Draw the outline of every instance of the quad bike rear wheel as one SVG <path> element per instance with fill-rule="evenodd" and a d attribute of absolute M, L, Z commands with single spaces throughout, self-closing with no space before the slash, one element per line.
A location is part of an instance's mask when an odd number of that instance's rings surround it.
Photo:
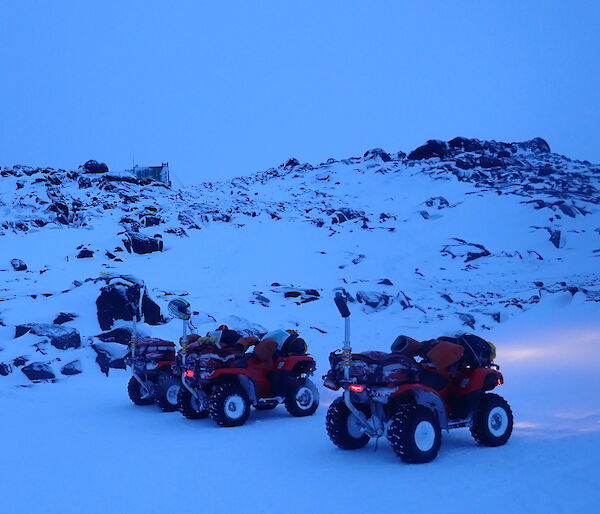
<path fill-rule="evenodd" d="M 370 437 L 362 431 L 359 422 L 346 405 L 344 401 L 343 397 L 338 397 L 329 407 L 326 417 L 326 429 L 329 437 L 333 444 L 342 449 L 347 450 L 352 450 L 364 447 L 369 442 Z"/>
<path fill-rule="evenodd" d="M 178 410 L 178 395 L 181 384 L 180 378 L 170 373 L 161 373 L 158 379 L 156 388 L 155 399 L 157 406 L 164 412 L 172 412 Z"/>
<path fill-rule="evenodd" d="M 227 382 L 217 385 L 214 389 L 209 399 L 209 410 L 211 418 L 220 426 L 225 427 L 241 426 L 247 421 L 250 411 L 250 401 L 246 392 L 239 384 Z"/>
<path fill-rule="evenodd" d="M 299 417 L 308 416 L 314 414 L 318 407 L 319 403 L 319 394 L 317 389 L 313 382 L 307 378 L 297 378 L 290 386 L 287 392 L 285 403 L 286 410 L 294 417 Z"/>
<path fill-rule="evenodd" d="M 209 413 L 208 409 L 185 387 L 181 386 L 177 394 L 177 405 L 182 415 L 188 419 L 200 419 L 208 417 Z"/>
<path fill-rule="evenodd" d="M 494 393 L 487 393 L 481 396 L 479 407 L 474 416 L 472 425 L 470 430 L 473 437 L 480 445 L 484 446 L 495 447 L 503 445 L 507 442 L 511 435 L 513 427 L 513 415 L 510 406 L 503 397 Z"/>
<path fill-rule="evenodd" d="M 128 384 L 128 394 L 131 401 L 136 405 L 142 406 L 145 405 L 150 405 L 154 403 L 155 387 L 154 383 L 150 380 L 146 380 L 143 387 L 135 377 L 131 377 Z"/>
<path fill-rule="evenodd" d="M 436 414 L 426 406 L 412 404 L 400 407 L 394 415 L 387 432 L 387 436 L 394 451 L 405 463 L 426 463 L 432 461 L 438 454 L 441 443 L 441 428 Z"/>

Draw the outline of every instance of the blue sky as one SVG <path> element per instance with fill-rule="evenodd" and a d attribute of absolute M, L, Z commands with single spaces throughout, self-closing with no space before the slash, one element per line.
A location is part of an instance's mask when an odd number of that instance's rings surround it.
<path fill-rule="evenodd" d="M 538 136 L 546 138 L 555 152 L 600 163 L 600 34 L 600 3 L 592 1 L 385 1 L 219 2 L 55 1 L 1 0 L 0 7 L 0 165 L 17 163 L 72 168 L 90 158 L 106 161 L 112 169 L 121 170 L 132 163 L 153 164 L 168 161 L 184 183 L 240 175 L 274 166 L 293 156 L 308 162 L 358 155 L 370 148 L 381 147 L 389 151 L 410 150 L 430 138 L 448 139 L 457 135 L 500 140 L 523 140 Z"/>

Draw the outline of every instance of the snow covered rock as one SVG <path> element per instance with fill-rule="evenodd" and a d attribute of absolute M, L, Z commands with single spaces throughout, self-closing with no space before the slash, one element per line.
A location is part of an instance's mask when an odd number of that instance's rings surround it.
<path fill-rule="evenodd" d="M 27 270 L 27 266 L 25 262 L 20 259 L 15 258 L 11 260 L 11 265 L 15 271 L 23 271 Z"/>
<path fill-rule="evenodd" d="M 53 321 L 53 324 L 59 325 L 67 322 L 72 321 L 77 318 L 77 314 L 71 313 L 60 312 Z"/>
<path fill-rule="evenodd" d="M 142 320 L 151 325 L 159 325 L 165 321 L 158 306 L 149 295 L 143 282 L 131 276 L 114 276 L 107 279 L 107 285 L 101 288 L 100 294 L 96 301 L 98 321 L 101 329 L 105 331 L 113 327 L 115 320 L 136 321 Z"/>
<path fill-rule="evenodd" d="M 82 365 L 80 360 L 75 360 L 64 365 L 61 369 L 61 374 L 68 376 L 74 375 L 82 373 Z"/>
<path fill-rule="evenodd" d="M 437 140 L 428 140 L 426 144 L 419 147 L 412 151 L 408 156 L 408 160 L 419 160 L 428 159 L 436 157 L 442 159 L 444 159 L 448 154 L 448 146 L 445 142 Z"/>
<path fill-rule="evenodd" d="M 124 327 L 120 327 L 106 332 L 104 332 L 95 336 L 98 339 L 103 342 L 113 342 L 126 345 L 130 343 L 133 333 L 130 329 Z"/>
<path fill-rule="evenodd" d="M 79 332 L 74 328 L 51 324 L 38 323 L 18 325 L 16 328 L 16 338 L 28 332 L 40 336 L 47 337 L 51 345 L 58 349 L 64 350 L 70 348 L 79 348 L 81 345 L 81 340 Z"/>
<path fill-rule="evenodd" d="M 0 376 L 8 376 L 13 371 L 11 365 L 6 363 L 0 362 Z"/>
<path fill-rule="evenodd" d="M 125 358 L 129 350 L 128 346 L 117 343 L 103 342 L 95 342 L 90 345 L 97 355 L 96 362 L 99 366 L 102 373 L 108 376 L 110 368 L 117 369 L 126 369 Z"/>
<path fill-rule="evenodd" d="M 142 234 L 134 232 L 126 232 L 126 238 L 122 241 L 128 253 L 145 254 L 155 252 L 163 252 L 163 240 L 159 235 L 152 237 Z"/>
<path fill-rule="evenodd" d="M 43 380 L 51 380 L 55 379 L 55 375 L 50 364 L 51 363 L 35 362 L 23 367 L 19 369 L 26 375 L 28 379 L 32 381 Z"/>

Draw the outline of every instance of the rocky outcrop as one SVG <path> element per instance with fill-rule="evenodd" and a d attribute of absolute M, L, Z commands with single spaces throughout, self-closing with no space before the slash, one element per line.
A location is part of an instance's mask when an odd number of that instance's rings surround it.
<path fill-rule="evenodd" d="M 36 335 L 48 338 L 51 345 L 58 349 L 64 350 L 70 348 L 79 348 L 81 345 L 81 340 L 79 332 L 76 329 L 59 325 L 40 323 L 33 323 L 31 324 L 23 324 L 16 327 L 15 337 L 17 338 L 29 332 Z"/>

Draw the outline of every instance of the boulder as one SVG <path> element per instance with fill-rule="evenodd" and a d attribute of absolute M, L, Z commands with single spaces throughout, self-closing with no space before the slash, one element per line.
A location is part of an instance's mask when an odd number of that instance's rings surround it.
<path fill-rule="evenodd" d="M 28 358 L 24 356 L 22 356 L 15 358 L 12 362 L 13 366 L 18 367 L 22 366 L 28 362 Z"/>
<path fill-rule="evenodd" d="M 363 156 L 364 160 L 370 160 L 374 159 L 379 158 L 384 162 L 388 162 L 392 160 L 389 154 L 384 151 L 384 150 L 380 148 L 377 148 L 366 151 Z"/>
<path fill-rule="evenodd" d="M 134 232 L 126 232 L 126 238 L 122 241 L 128 253 L 145 254 L 158 251 L 162 252 L 163 248 L 163 240 L 159 235 L 152 237 L 142 234 Z"/>
<path fill-rule="evenodd" d="M 101 288 L 100 294 L 96 301 L 98 319 L 100 327 L 103 331 L 110 330 L 113 326 L 115 320 L 136 321 L 142 320 L 151 325 L 158 325 L 165 322 L 159 307 L 151 298 L 143 282 L 131 276 L 115 276 L 107 279 L 107 285 Z"/>
<path fill-rule="evenodd" d="M 81 166 L 84 170 L 85 173 L 106 173 L 109 171 L 108 167 L 105 163 L 101 163 L 95 160 L 89 160 Z"/>
<path fill-rule="evenodd" d="M 11 260 L 11 265 L 15 271 L 23 271 L 27 270 L 27 266 L 25 262 L 20 259 L 15 258 Z"/>
<path fill-rule="evenodd" d="M 13 370 L 11 365 L 6 363 L 0 362 L 0 376 L 6 376 L 10 374 Z"/>
<path fill-rule="evenodd" d="M 21 368 L 21 371 L 26 375 L 28 379 L 32 381 L 43 380 L 53 380 L 55 376 L 50 363 L 35 362 Z"/>
<path fill-rule="evenodd" d="M 87 249 L 83 249 L 78 253 L 77 258 L 81 259 L 82 258 L 89 258 L 93 257 L 94 253 L 92 250 Z"/>
<path fill-rule="evenodd" d="M 389 306 L 393 301 L 393 297 L 385 293 L 373 292 L 359 291 L 356 296 L 356 300 L 360 303 L 377 310 Z"/>
<path fill-rule="evenodd" d="M 130 343 L 133 333 L 130 329 L 121 327 L 97 335 L 96 338 L 103 342 L 112 342 L 127 345 Z"/>
<path fill-rule="evenodd" d="M 419 147 L 412 151 L 408 156 L 408 160 L 422 160 L 436 157 L 442 159 L 443 159 L 449 156 L 449 152 L 447 143 L 437 140 L 429 140 L 426 144 Z"/>
<path fill-rule="evenodd" d="M 53 324 L 59 325 L 73 320 L 78 317 L 76 314 L 72 313 L 68 313 L 60 312 L 53 321 Z"/>
<path fill-rule="evenodd" d="M 73 361 L 68 363 L 63 366 L 60 371 L 62 375 L 68 375 L 66 376 L 74 375 L 82 373 L 82 368 L 81 361 L 79 360 L 75 360 Z"/>
<path fill-rule="evenodd" d="M 108 376 L 110 369 L 126 369 L 125 361 L 125 357 L 129 351 L 129 347 L 118 343 L 102 342 L 96 342 L 91 344 L 92 349 L 97 353 L 96 362 L 100 368 L 101 372 Z"/>
<path fill-rule="evenodd" d="M 39 323 L 19 325 L 16 328 L 16 338 L 26 333 L 30 332 L 36 335 L 46 337 L 49 339 L 51 345 L 58 349 L 79 348 L 81 345 L 81 340 L 79 332 L 76 329 L 59 325 Z"/>

